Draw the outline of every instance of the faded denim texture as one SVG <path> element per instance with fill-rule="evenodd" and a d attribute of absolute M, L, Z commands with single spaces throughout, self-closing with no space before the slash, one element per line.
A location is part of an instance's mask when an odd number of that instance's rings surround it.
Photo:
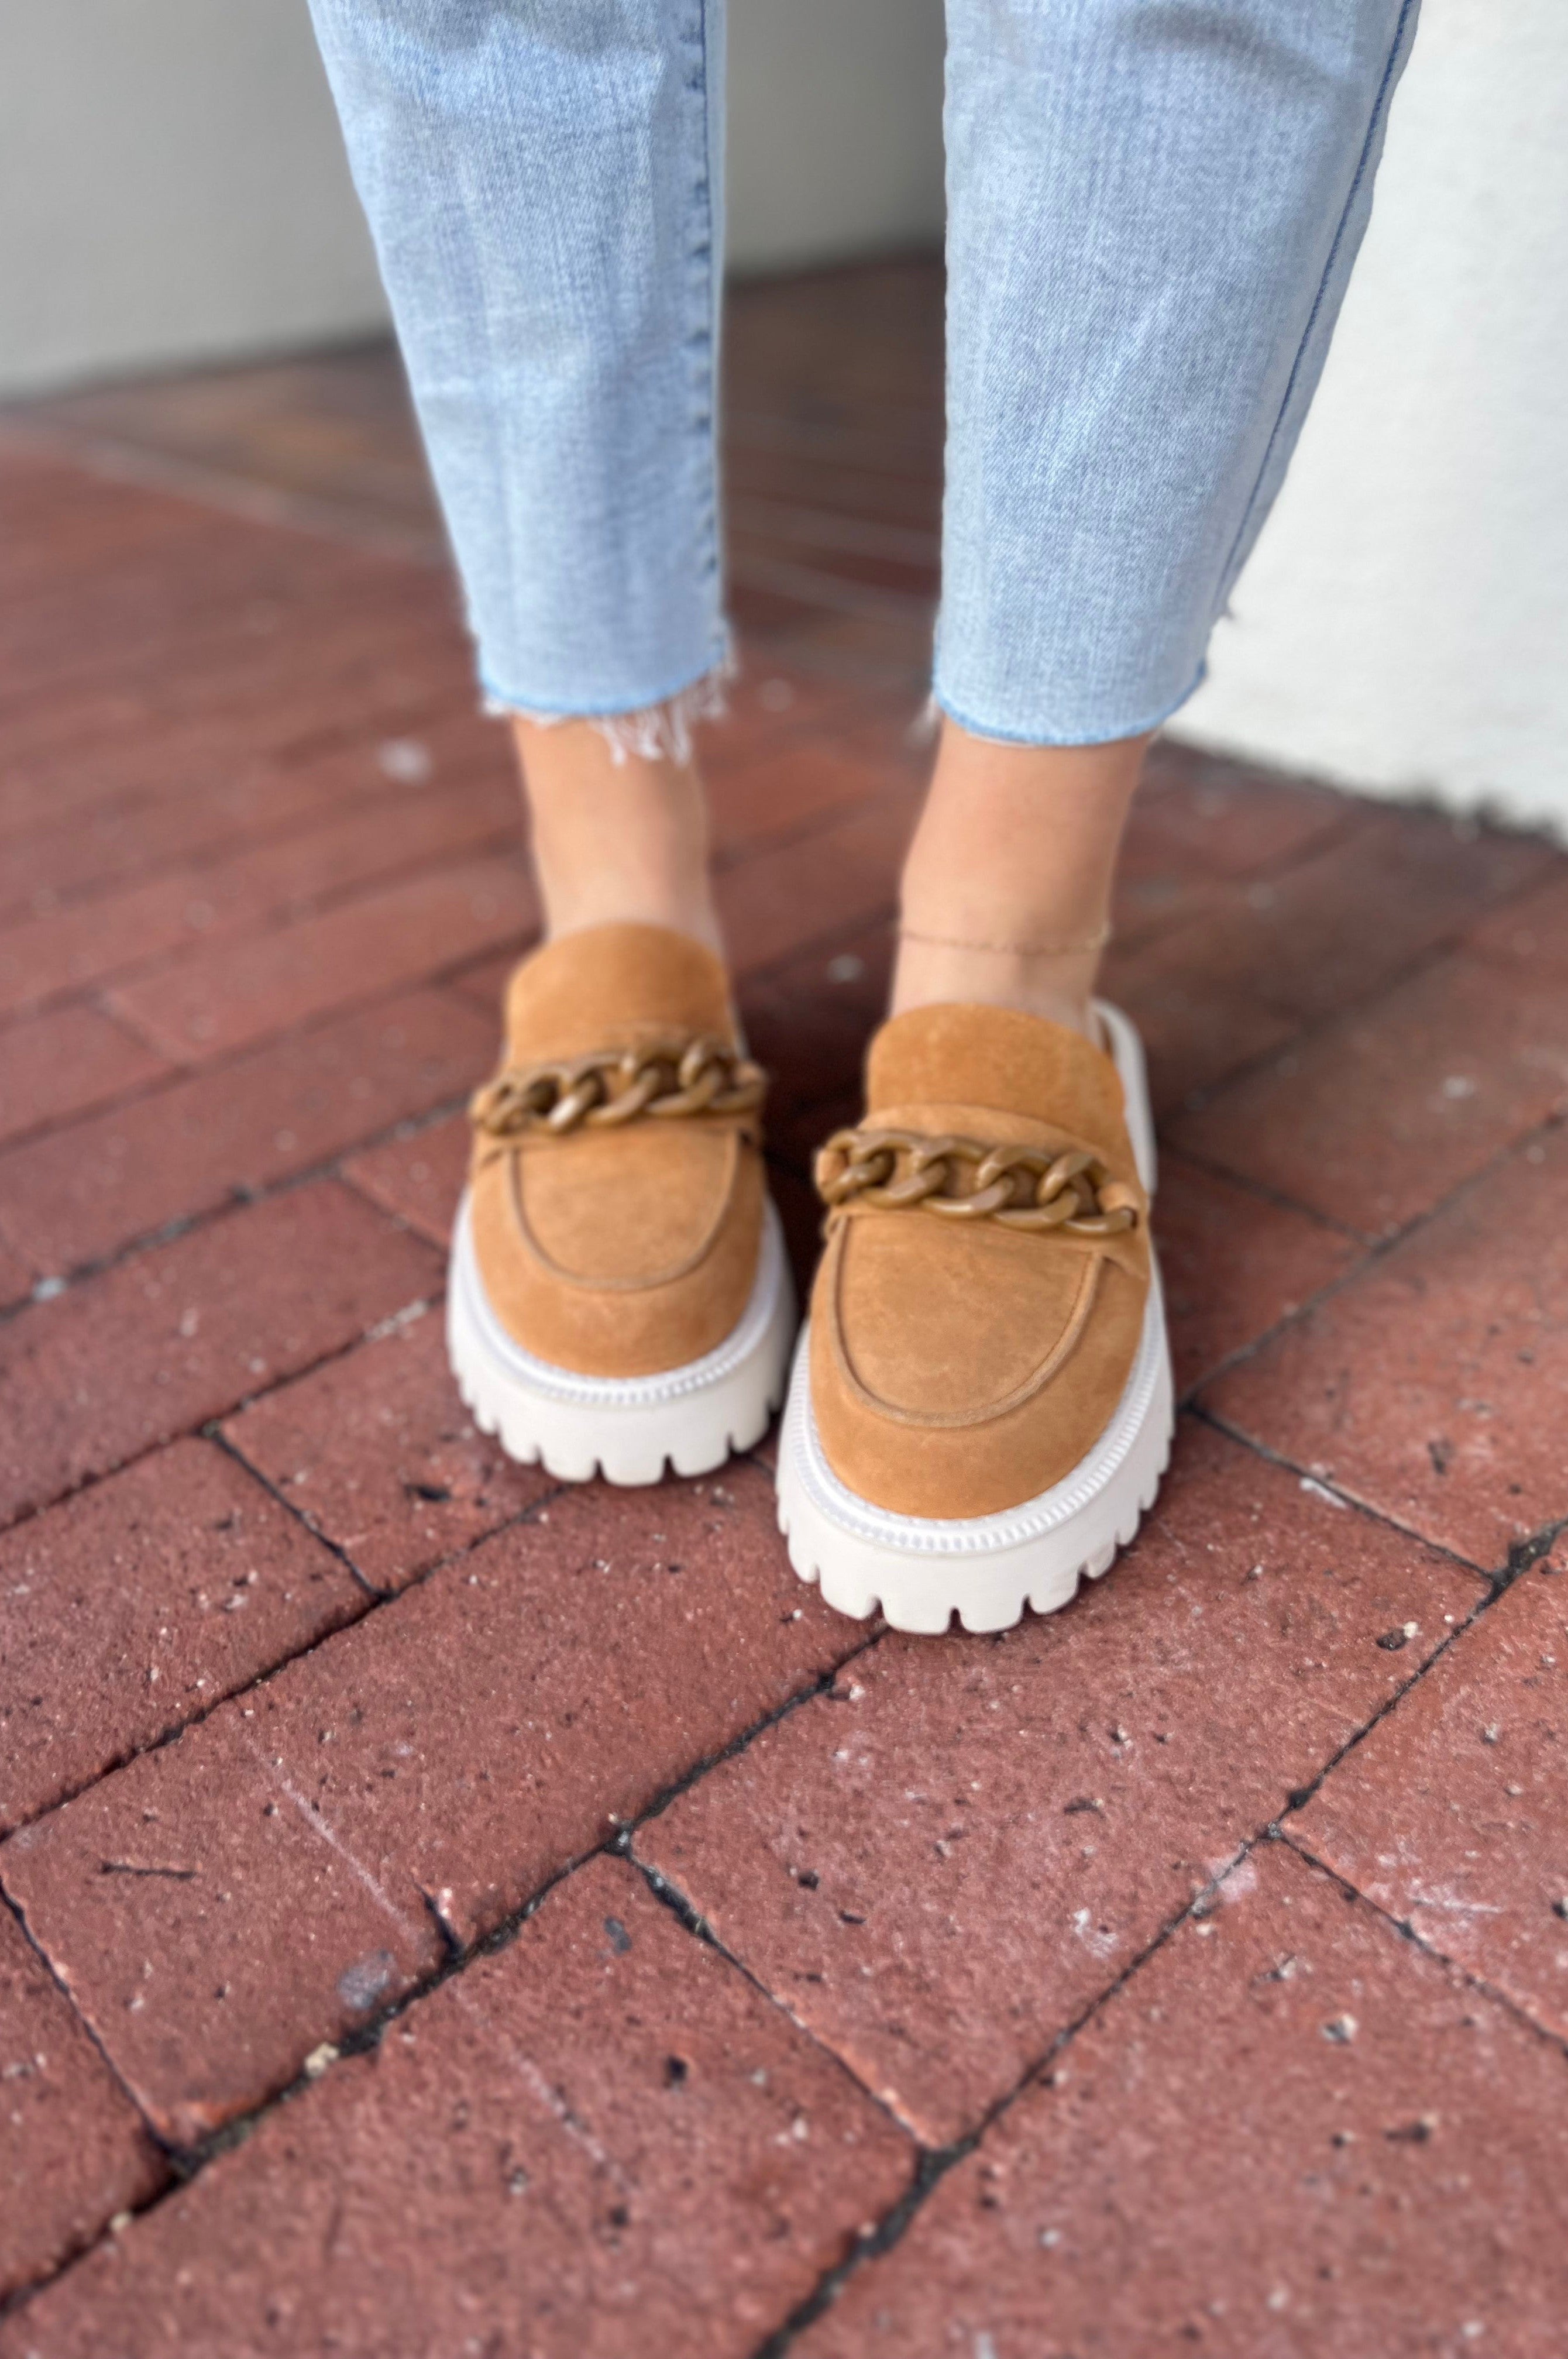
<path fill-rule="evenodd" d="M 1414 32 L 1413 0 L 948 0 L 948 449 L 935 694 L 945 710 L 982 735 L 1075 744 L 1132 734 L 1171 713 L 1197 685 L 1211 629 L 1276 495 L 1317 380 L 1367 214 L 1390 95 Z M 310 0 L 359 189 L 372 226 L 491 697 L 541 715 L 638 713 L 704 681 L 725 659 L 715 438 L 723 146 L 723 0 Z"/>

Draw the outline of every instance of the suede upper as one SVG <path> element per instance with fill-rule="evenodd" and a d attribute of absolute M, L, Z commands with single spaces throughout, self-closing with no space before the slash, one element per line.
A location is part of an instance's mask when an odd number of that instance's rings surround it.
<path fill-rule="evenodd" d="M 626 1378 L 680 1368 L 717 1347 L 740 1321 L 756 1277 L 764 1205 L 762 1158 L 743 1117 L 709 1114 L 500 1140 L 476 1131 L 471 1174 L 472 1237 L 487 1299 L 509 1332 L 537 1358 L 584 1375 Z M 659 926 L 617 923 L 566 935 L 539 950 L 515 971 L 506 995 L 506 1061 L 517 1068 L 638 1044 L 672 1032 L 707 1035 L 733 1046 L 737 1036 L 720 961 L 697 941 Z"/>
<path fill-rule="evenodd" d="M 811 1333 L 811 1393 L 819 1438 L 831 1468 L 853 1493 L 895 1513 L 928 1518 L 972 1517 L 1018 1506 L 1061 1481 L 1087 1453 L 1113 1415 L 1137 1353 L 1151 1272 L 1147 1205 L 1128 1137 L 1120 1079 L 1110 1058 L 1075 1032 L 1015 1010 L 980 1006 L 937 1006 L 896 1017 L 875 1037 L 867 1060 L 866 1126 L 1094 1154 L 1136 1214 L 1132 1227 L 1105 1238 L 1011 1228 L 988 1220 L 956 1223 L 917 1208 L 891 1210 L 855 1201 L 833 1212 L 813 1295 Z"/>

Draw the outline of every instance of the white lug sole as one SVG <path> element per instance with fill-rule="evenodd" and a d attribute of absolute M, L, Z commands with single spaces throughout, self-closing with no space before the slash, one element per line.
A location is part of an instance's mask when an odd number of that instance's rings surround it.
<path fill-rule="evenodd" d="M 1173 1388 L 1160 1288 L 1155 1273 L 1135 1362 L 1116 1410 L 1091 1453 L 1059 1484 L 1016 1507 L 979 1518 L 930 1519 L 898 1516 L 859 1497 L 838 1480 L 822 1452 L 810 1400 L 808 1332 L 800 1335 L 779 1443 L 779 1517 L 795 1571 L 840 1612 L 863 1620 L 879 1610 L 893 1627 L 912 1633 L 942 1634 L 955 1612 L 965 1630 L 977 1633 L 1010 1628 L 1028 1606 L 1043 1614 L 1070 1603 L 1083 1579 L 1099 1579 L 1137 1531 L 1168 1462 L 1174 1421 Z M 1099 1011 L 1124 1087 L 1132 1145 L 1144 1186 L 1152 1195 L 1155 1175 L 1153 1130 L 1140 1042 L 1127 1018 L 1102 1003 Z"/>
<path fill-rule="evenodd" d="M 668 1464 L 681 1476 L 708 1473 L 761 1439 L 780 1399 L 795 1320 L 793 1288 L 777 1213 L 768 1203 L 757 1278 L 745 1313 L 728 1338 L 703 1358 L 669 1371 L 633 1379 L 597 1378 L 561 1369 L 530 1355 L 499 1322 L 485 1296 L 473 1245 L 467 1197 L 463 1198 L 455 1232 L 447 1303 L 448 1353 L 461 1393 L 482 1430 L 495 1436 L 509 1457 L 525 1463 L 541 1463 L 561 1481 L 586 1481 L 599 1473 L 615 1484 L 657 1484 Z"/>

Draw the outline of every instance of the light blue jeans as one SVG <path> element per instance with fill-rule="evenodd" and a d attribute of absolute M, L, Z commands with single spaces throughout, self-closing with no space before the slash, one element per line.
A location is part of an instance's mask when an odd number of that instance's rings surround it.
<path fill-rule="evenodd" d="M 948 448 L 935 696 L 949 714 L 983 736 L 1029 743 L 1092 743 L 1135 734 L 1168 716 L 1198 684 L 1209 635 L 1277 492 L 1314 387 L 1367 213 L 1390 95 L 1412 38 L 1417 0 L 948 0 Z M 377 248 L 491 698 L 535 715 L 645 715 L 703 687 L 726 658 L 715 434 L 722 243 L 724 0 L 311 0 L 319 37 Z"/>

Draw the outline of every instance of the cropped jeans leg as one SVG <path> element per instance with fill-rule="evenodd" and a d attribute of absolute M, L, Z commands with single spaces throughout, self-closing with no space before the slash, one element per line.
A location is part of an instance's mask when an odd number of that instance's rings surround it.
<path fill-rule="evenodd" d="M 1277 492 L 1315 386 L 1366 220 L 1391 93 L 1412 38 L 1418 0 L 948 0 L 948 440 L 936 701 L 973 734 L 1027 744 L 1093 744 L 1142 734 L 1197 686 L 1211 631 Z M 657 748 L 670 713 L 701 702 L 725 663 L 715 440 L 723 158 L 723 0 L 310 0 L 358 185 L 371 223 L 490 695 L 535 717 L 592 715 Z"/>
<path fill-rule="evenodd" d="M 719 0 L 310 0 L 317 31 L 385 282 L 465 597 L 485 688 L 495 703 L 538 716 L 646 716 L 651 725 L 672 699 L 697 700 L 725 662 L 715 434 L 723 174 L 723 10 Z"/>
<path fill-rule="evenodd" d="M 975 734 L 1029 744 L 1087 744 L 1138 734 L 1166 717 L 1199 683 L 1210 633 L 1278 490 L 1315 386 L 1366 223 L 1390 95 L 1414 35 L 1415 0 L 947 0 L 948 429 L 942 593 L 935 672 L 937 702 Z"/>

